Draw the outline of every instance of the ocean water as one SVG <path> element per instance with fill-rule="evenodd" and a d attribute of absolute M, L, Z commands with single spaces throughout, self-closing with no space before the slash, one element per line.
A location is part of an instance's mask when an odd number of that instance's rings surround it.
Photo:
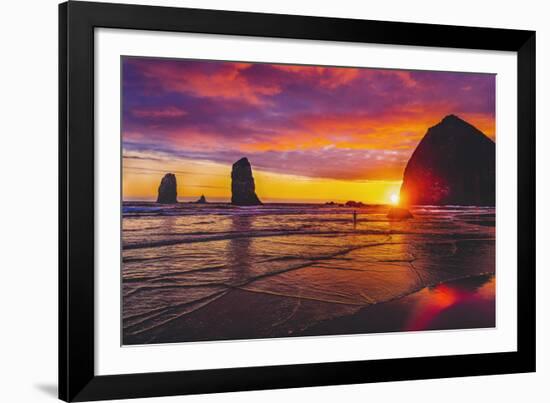
<path fill-rule="evenodd" d="M 355 208 L 309 204 L 270 204 L 254 207 L 238 207 L 225 204 L 183 204 L 163 206 L 152 203 L 124 202 L 123 207 L 122 291 L 123 295 L 122 327 L 124 343 L 150 343 L 168 339 L 172 341 L 204 340 L 234 337 L 273 337 L 298 334 L 322 322 L 355 313 L 368 306 L 394 300 L 448 281 L 495 273 L 495 209 L 486 207 L 426 206 L 410 209 L 415 218 L 404 221 L 390 221 L 386 216 L 389 206 L 370 206 Z M 249 319 L 242 333 L 237 328 L 244 315 Z M 353 211 L 357 212 L 357 222 L 353 223 Z"/>

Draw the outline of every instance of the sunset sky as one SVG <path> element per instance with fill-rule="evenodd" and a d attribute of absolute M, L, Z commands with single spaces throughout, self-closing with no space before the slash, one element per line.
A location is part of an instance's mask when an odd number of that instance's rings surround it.
<path fill-rule="evenodd" d="M 495 140 L 495 75 L 483 74 L 305 66 L 126 57 L 122 61 L 122 88 L 123 200 L 154 200 L 161 177 L 169 171 L 177 175 L 179 201 L 194 200 L 203 194 L 211 201 L 228 201 L 231 196 L 230 172 L 232 163 L 246 156 L 252 165 L 258 195 L 262 201 L 335 201 L 358 200 L 368 203 L 389 203 L 393 195 L 398 194 L 404 168 L 415 147 L 429 128 L 452 112 L 470 123 Z"/>

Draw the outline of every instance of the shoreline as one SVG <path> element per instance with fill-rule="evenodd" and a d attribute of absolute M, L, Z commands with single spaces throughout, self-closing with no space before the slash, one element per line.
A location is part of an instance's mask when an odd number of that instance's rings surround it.
<path fill-rule="evenodd" d="M 206 305 L 194 311 L 173 320 L 160 328 L 153 328 L 136 335 L 123 335 L 123 345 L 134 345 L 160 343 L 204 342 L 241 340 L 254 340 L 268 338 L 324 336 L 463 329 L 495 328 L 495 274 L 482 274 L 443 282 L 391 300 L 353 309 L 342 305 L 340 314 L 336 314 L 334 318 L 322 320 L 297 329 L 293 329 L 301 319 L 295 317 L 297 308 L 291 309 L 292 304 L 310 310 L 327 308 L 331 303 L 251 291 L 235 288 Z M 272 306 L 290 306 L 291 314 L 274 323 L 268 314 Z M 252 316 L 249 308 L 252 306 L 256 312 Z"/>
<path fill-rule="evenodd" d="M 495 302 L 495 274 L 482 274 L 446 281 L 432 286 L 424 287 L 417 291 L 392 300 L 379 303 L 363 308 L 355 314 L 323 322 L 312 326 L 303 332 L 302 336 L 325 335 L 334 335 L 370 333 L 388 333 L 418 331 L 451 330 L 492 328 L 496 327 Z M 334 328 L 345 329 L 341 331 L 334 332 Z"/>

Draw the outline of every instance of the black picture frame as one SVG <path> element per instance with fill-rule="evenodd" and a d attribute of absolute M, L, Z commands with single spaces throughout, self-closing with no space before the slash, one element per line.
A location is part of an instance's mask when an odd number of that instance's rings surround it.
<path fill-rule="evenodd" d="M 70 1 L 59 5 L 59 398 L 66 401 L 82 401 L 328 385 L 528 372 L 535 370 L 535 32 L 517 30 L 298 16 Z M 94 29 L 99 27 L 144 30 L 183 32 L 350 42 L 509 51 L 517 52 L 518 172 L 518 213 L 517 310 L 518 316 L 517 351 L 513 352 L 290 365 L 97 376 L 94 371 L 94 35 Z"/>

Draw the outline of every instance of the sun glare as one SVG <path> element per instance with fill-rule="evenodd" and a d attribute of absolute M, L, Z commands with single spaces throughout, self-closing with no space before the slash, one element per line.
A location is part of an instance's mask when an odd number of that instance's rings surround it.
<path fill-rule="evenodd" d="M 390 196 L 390 200 L 393 205 L 397 205 L 399 201 L 399 196 L 397 194 L 393 194 Z"/>

